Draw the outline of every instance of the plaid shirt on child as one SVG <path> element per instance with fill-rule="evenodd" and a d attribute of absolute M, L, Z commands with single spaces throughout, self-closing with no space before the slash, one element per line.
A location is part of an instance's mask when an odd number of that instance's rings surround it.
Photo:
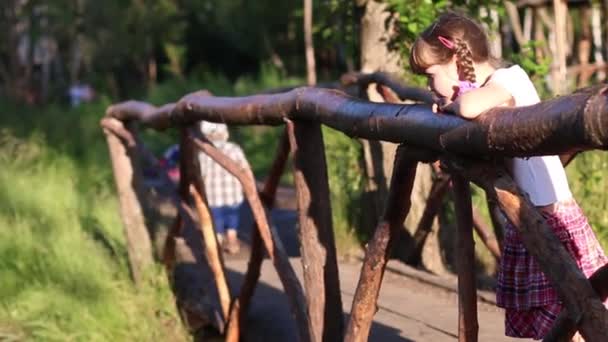
<path fill-rule="evenodd" d="M 209 206 L 212 207 L 233 206 L 239 204 L 243 201 L 243 190 L 239 181 L 227 171 L 204 153 L 199 153 L 199 159 L 200 167 Z M 241 148 L 236 144 L 229 142 L 215 142 L 214 146 L 232 160 L 244 167 L 250 167 Z"/>

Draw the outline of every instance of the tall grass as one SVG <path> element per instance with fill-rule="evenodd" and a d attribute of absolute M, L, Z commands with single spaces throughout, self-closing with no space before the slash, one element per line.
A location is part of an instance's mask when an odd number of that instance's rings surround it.
<path fill-rule="evenodd" d="M 154 270 L 145 284 L 139 289 L 135 289 L 128 277 L 125 247 L 105 144 L 98 122 L 108 101 L 71 111 L 52 106 L 43 110 L 21 107 L 5 103 L 1 104 L 0 125 L 0 220 L 0 339 L 59 341 L 95 341 L 174 340 L 184 336 L 177 319 L 165 276 L 160 269 Z"/>

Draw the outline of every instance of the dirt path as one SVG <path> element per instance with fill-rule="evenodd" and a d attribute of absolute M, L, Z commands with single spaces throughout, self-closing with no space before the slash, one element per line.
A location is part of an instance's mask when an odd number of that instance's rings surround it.
<path fill-rule="evenodd" d="M 385 276 L 379 299 L 379 309 L 375 317 L 369 341 L 457 341 L 457 297 L 454 293 L 390 271 Z M 256 290 L 248 320 L 248 341 L 295 341 L 295 327 L 278 277 L 269 260 L 265 260 L 261 274 L 261 282 Z M 521 339 L 512 339 L 504 336 L 502 311 L 493 305 L 481 302 L 478 305 L 480 330 L 479 341 L 525 341 Z M 360 270 L 360 262 L 341 262 L 340 267 L 340 276 L 343 307 L 346 316 L 350 309 Z M 230 274 L 230 280 L 233 291 L 237 292 L 248 262 L 241 258 L 230 258 L 225 262 Z M 301 280 L 301 266 L 299 258 L 292 258 L 292 263 Z"/>

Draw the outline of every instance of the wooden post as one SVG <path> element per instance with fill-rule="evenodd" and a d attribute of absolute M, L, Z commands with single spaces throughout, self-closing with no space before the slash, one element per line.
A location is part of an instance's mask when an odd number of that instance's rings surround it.
<path fill-rule="evenodd" d="M 459 298 L 458 305 L 459 309 L 458 330 L 458 338 L 460 342 L 476 342 L 478 338 L 477 301 L 476 290 L 475 263 L 475 253 L 472 227 L 473 223 L 471 197 L 469 182 L 459 175 L 453 173 L 452 177 L 457 223 L 457 245 L 456 256 L 458 276 L 458 292 Z"/>
<path fill-rule="evenodd" d="M 450 185 L 450 178 L 446 176 L 435 180 L 432 185 L 430 193 L 428 197 L 427 202 L 413 237 L 414 245 L 413 247 L 405 259 L 407 264 L 418 265 L 421 261 L 423 248 L 427 238 L 432 229 L 433 222 L 440 208 L 443 199 Z"/>
<path fill-rule="evenodd" d="M 257 225 L 252 229 L 251 246 L 251 252 L 247 270 L 239 295 L 233 304 L 230 313 L 226 337 L 226 342 L 238 342 L 243 334 L 244 326 L 249 305 L 250 300 L 253 295 L 259 276 L 264 254 L 264 248 Z M 260 194 L 260 198 L 266 208 L 270 208 L 274 206 L 274 201 L 281 175 L 283 174 L 289 153 L 289 143 L 287 131 L 285 131 L 279 144 L 277 152 L 263 189 Z"/>
<path fill-rule="evenodd" d="M 578 329 L 576 322 L 569 317 L 568 308 L 563 308 L 558 317 L 555 321 L 551 330 L 543 339 L 543 342 L 570 342 Z M 608 297 L 608 265 L 605 265 L 597 270 L 589 279 L 591 285 L 602 301 L 605 301 Z"/>
<path fill-rule="evenodd" d="M 499 247 L 499 251 L 502 251 L 502 245 L 504 238 L 504 227 L 506 223 L 506 220 L 499 207 L 495 201 L 490 199 L 491 198 L 486 198 L 486 201 L 488 208 L 489 213 L 494 231 L 495 236 Z"/>
<path fill-rule="evenodd" d="M 286 293 L 297 325 L 299 339 L 304 342 L 313 340 L 307 322 L 307 308 L 305 304 L 305 297 L 302 288 L 290 263 L 286 252 L 274 228 L 270 225 L 265 211 L 256 188 L 254 176 L 250 169 L 244 169 L 235 162 L 223 154 L 201 135 L 198 130 L 191 130 L 190 135 L 194 140 L 195 145 L 212 159 L 223 167 L 241 182 L 245 196 L 251 208 L 254 220 L 259 231 L 261 238 L 270 257 L 273 262 Z"/>
<path fill-rule="evenodd" d="M 472 215 L 473 223 L 473 227 L 475 231 L 491 254 L 493 255 L 497 262 L 500 260 L 501 254 L 500 247 L 496 238 L 489 233 L 489 228 L 482 218 L 480 212 L 475 208 L 473 208 Z"/>
<path fill-rule="evenodd" d="M 407 215 L 411 205 L 410 199 L 419 158 L 418 152 L 402 145 L 397 150 L 389 194 L 383 217 L 376 229 L 371 241 L 368 243 L 365 257 L 363 263 L 360 277 L 354 297 L 351 310 L 351 316 L 347 327 L 344 342 L 363 342 L 368 340 L 373 317 L 377 309 L 376 303 L 391 247 Z"/>
<path fill-rule="evenodd" d="M 320 124 L 308 122 L 288 122 L 289 139 L 294 160 L 294 180 L 297 198 L 301 257 L 303 266 L 304 282 L 309 318 L 309 325 L 313 341 L 338 341 L 342 339 L 343 333 L 343 322 L 342 305 L 335 243 L 332 226 L 332 221 L 324 146 Z"/>
<path fill-rule="evenodd" d="M 567 9 L 567 5 L 565 0 L 553 0 L 555 25 L 555 40 L 556 52 L 555 61 L 553 67 L 555 71 L 554 73 L 553 86 L 554 93 L 562 96 L 567 89 L 566 69 L 567 37 L 567 27 L 566 23 Z"/>
<path fill-rule="evenodd" d="M 153 263 L 152 252 L 152 246 L 147 228 L 140 199 L 142 174 L 133 139 L 130 143 L 125 144 L 109 129 L 103 128 L 108 146 L 119 200 L 121 217 L 123 224 L 127 245 L 129 264 L 132 278 L 136 284 L 140 284 L 143 271 Z M 123 123 L 115 119 L 107 118 L 101 124 L 115 126 L 119 130 L 125 130 Z"/>
<path fill-rule="evenodd" d="M 210 211 L 205 199 L 203 191 L 199 191 L 195 185 L 191 183 L 190 188 L 190 193 L 193 197 L 199 220 L 199 226 L 202 235 L 205 248 L 205 255 L 213 274 L 215 283 L 218 293 L 223 316 L 228 321 L 231 298 L 230 292 L 226 278 L 223 264 L 221 259 L 212 218 Z"/>

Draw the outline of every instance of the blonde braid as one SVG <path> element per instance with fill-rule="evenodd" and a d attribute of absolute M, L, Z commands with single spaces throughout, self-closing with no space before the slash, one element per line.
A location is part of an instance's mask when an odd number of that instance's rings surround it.
<path fill-rule="evenodd" d="M 473 55 L 466 42 L 460 39 L 455 39 L 455 52 L 457 65 L 460 71 L 464 76 L 466 81 L 468 81 L 472 83 L 476 83 L 476 78 L 475 71 L 473 63 Z"/>

